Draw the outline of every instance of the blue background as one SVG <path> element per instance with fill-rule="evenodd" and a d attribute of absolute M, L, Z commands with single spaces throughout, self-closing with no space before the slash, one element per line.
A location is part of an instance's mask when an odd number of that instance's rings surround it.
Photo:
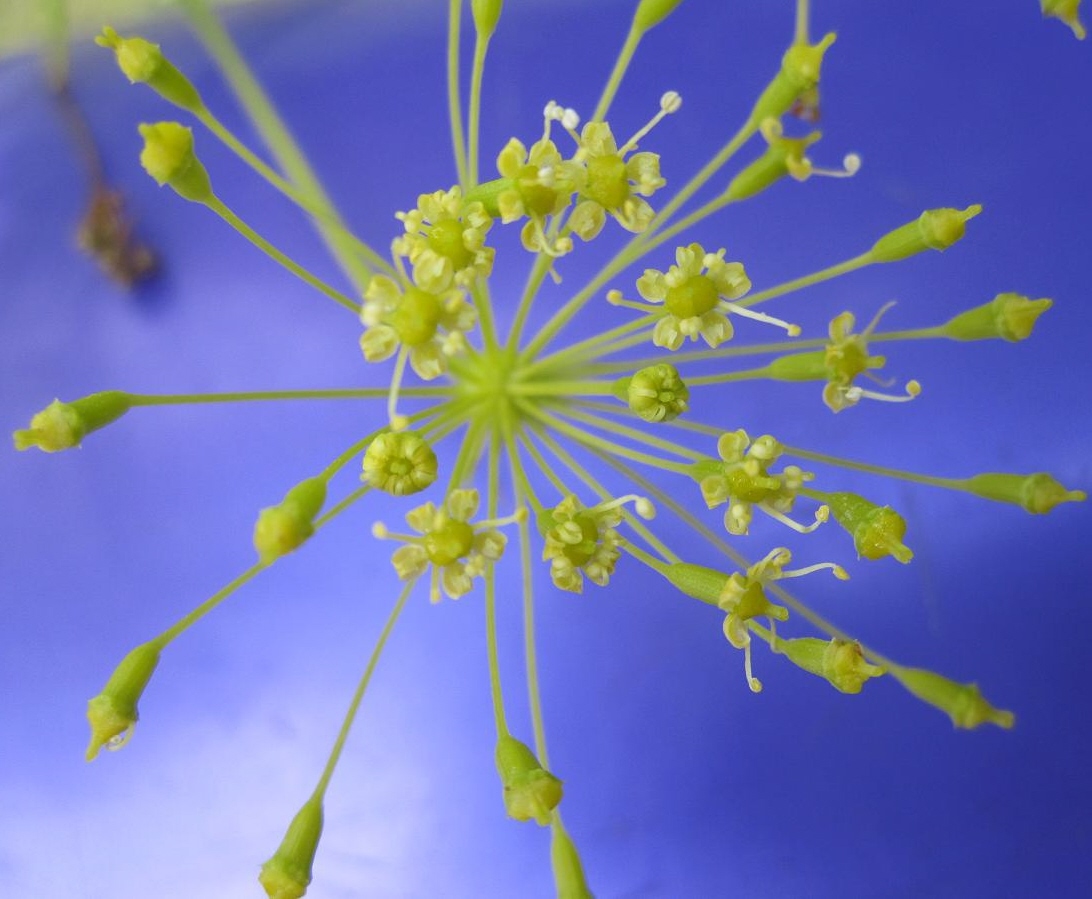
<path fill-rule="evenodd" d="M 1064 506 L 1045 519 L 945 492 L 831 473 L 828 482 L 897 506 L 908 519 L 915 563 L 854 565 L 849 585 L 809 578 L 797 593 L 846 629 L 896 659 L 971 681 L 1019 718 L 1015 730 L 962 732 L 886 678 L 850 698 L 757 649 L 763 696 L 750 695 L 718 615 L 622 564 L 609 590 L 559 596 L 537 570 L 544 699 L 554 769 L 566 780 L 565 815 L 599 897 L 1085 896 L 1092 890 L 1092 776 L 1089 767 L 1089 506 Z M 378 407 L 336 403 L 140 410 L 64 455 L 0 453 L 0 674 L 5 708 L 0 747 L 0 888 L 15 897 L 234 897 L 258 894 L 254 876 L 313 783 L 397 586 L 387 554 L 367 533 L 373 519 L 398 523 L 399 505 L 366 502 L 246 588 L 170 649 L 143 701 L 141 726 L 125 752 L 85 765 L 85 704 L 127 649 L 162 629 L 250 563 L 253 515 L 375 425 Z M 839 32 L 823 73 L 823 138 L 811 155 L 832 166 L 850 149 L 866 161 L 852 182 L 784 183 L 702 227 L 694 236 L 742 261 L 759 289 L 852 255 L 928 206 L 986 206 L 958 248 L 863 272 L 770 305 L 815 331 L 847 307 L 864 320 L 891 298 L 890 327 L 927 326 L 1009 289 L 1057 300 L 1029 343 L 890 346 L 888 372 L 926 387 L 916 403 L 827 413 L 814 385 L 747 385 L 719 394 L 707 420 L 823 450 L 944 475 L 1048 469 L 1073 488 L 1091 484 L 1089 378 L 1092 52 L 1028 2 L 884 4 L 817 2 L 813 29 Z M 257 254 L 205 212 L 156 187 L 138 168 L 136 122 L 175 117 L 146 89 L 127 86 L 107 54 L 85 45 L 75 50 L 76 91 L 144 234 L 165 256 L 161 277 L 132 296 L 117 291 L 71 246 L 86 187 L 35 60 L 0 65 L 0 430 L 11 431 L 51 400 L 109 388 L 162 392 L 350 386 L 379 380 L 360 360 L 355 322 Z M 551 896 L 546 832 L 505 820 L 494 769 L 480 593 L 456 603 L 413 602 L 392 639 L 330 793 L 312 897 Z M 355 229 L 379 247 L 398 231 L 391 213 L 453 180 L 444 103 L 442 6 L 319 2 L 242 13 L 231 20 L 242 43 Z M 676 185 L 714 152 L 746 114 L 791 35 L 791 3 L 688 0 L 642 47 L 612 117 L 621 136 L 641 125 L 666 89 L 681 91 L 685 107 L 645 141 Z M 589 113 L 623 35 L 630 3 L 544 4 L 505 12 L 486 75 L 483 159 L 514 134 L 533 141 L 548 98 Z M 336 280 L 308 223 L 201 132 L 198 148 L 225 200 L 300 260 Z M 150 29 L 227 122 L 256 143 L 205 57 L 182 29 Z M 506 579 L 501 604 L 502 662 L 513 727 L 526 736 L 516 586 Z M 561 301 L 604 256 L 581 247 L 542 306 Z M 526 264 L 505 235 L 495 283 L 501 299 L 521 286 Z M 834 528 L 795 545 L 801 561 L 852 555 Z M 625 318 L 600 303 L 578 325 L 588 331 Z M 785 537 L 764 527 L 750 537 L 753 557 Z M 671 546 L 690 546 L 665 514 L 659 528 Z M 697 490 L 680 481 L 676 495 L 693 505 Z"/>

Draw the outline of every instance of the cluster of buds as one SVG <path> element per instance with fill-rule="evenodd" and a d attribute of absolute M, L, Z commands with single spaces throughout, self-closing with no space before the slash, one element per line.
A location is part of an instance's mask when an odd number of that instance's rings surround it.
<path fill-rule="evenodd" d="M 768 468 L 779 459 L 783 451 L 780 443 L 770 435 L 764 435 L 752 441 L 744 430 L 723 433 L 716 444 L 720 460 L 708 459 L 694 463 L 690 468 L 690 476 L 697 481 L 708 509 L 728 503 L 723 524 L 730 535 L 744 535 L 748 533 L 755 507 L 794 530 L 803 533 L 813 530 L 827 518 L 828 508 L 820 506 L 812 524 L 803 526 L 789 517 L 799 491 L 813 476 L 794 465 L 787 466 L 780 472 L 771 472 Z"/>

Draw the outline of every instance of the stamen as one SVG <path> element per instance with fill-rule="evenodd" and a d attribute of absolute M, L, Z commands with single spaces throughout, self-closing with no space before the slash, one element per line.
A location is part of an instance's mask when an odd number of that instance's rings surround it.
<path fill-rule="evenodd" d="M 640 129 L 619 149 L 618 153 L 622 156 L 637 148 L 639 140 L 649 133 L 663 118 L 678 111 L 681 107 L 682 103 L 681 95 L 674 91 L 669 91 L 660 96 L 660 109 L 656 114 L 645 126 Z"/>
<path fill-rule="evenodd" d="M 800 336 L 801 330 L 799 326 L 761 312 L 757 312 L 750 309 L 731 302 L 721 300 L 722 306 L 732 313 L 751 319 L 783 328 L 790 337 Z"/>
<path fill-rule="evenodd" d="M 754 677 L 752 672 L 751 649 L 751 641 L 748 634 L 747 642 L 743 648 L 744 652 L 744 660 L 745 674 L 750 690 L 754 693 L 760 693 L 763 688 L 761 681 Z"/>
<path fill-rule="evenodd" d="M 892 308 L 896 305 L 896 300 L 891 300 L 884 304 L 871 320 L 860 336 L 867 339 L 874 332 L 883 316 Z"/>
<path fill-rule="evenodd" d="M 655 505 L 646 497 L 635 494 L 629 494 L 598 505 L 593 509 L 600 511 L 607 511 L 621 506 L 632 501 L 634 505 L 634 510 L 638 516 L 645 520 L 652 520 L 656 514 Z"/>
<path fill-rule="evenodd" d="M 920 383 L 914 379 L 906 383 L 906 396 L 901 396 L 881 393 L 876 391 L 867 390 L 855 385 L 847 388 L 844 395 L 848 403 L 854 404 L 863 398 L 886 402 L 908 402 L 920 395 L 922 389 Z"/>
<path fill-rule="evenodd" d="M 527 520 L 529 516 L 526 507 L 520 506 L 513 513 L 507 516 L 493 519 L 483 520 L 476 523 L 475 530 L 505 526 L 511 524 L 518 524 Z"/>
<path fill-rule="evenodd" d="M 782 570 L 779 576 L 781 578 L 791 578 L 803 576 L 820 570 L 829 569 L 836 578 L 840 580 L 848 580 L 849 576 L 845 569 L 841 566 L 834 563 L 828 562 L 815 564 L 803 568 L 791 570 Z"/>
<path fill-rule="evenodd" d="M 825 505 L 820 506 L 816 511 L 814 523 L 804 526 L 763 502 L 756 504 L 760 509 L 771 517 L 795 531 L 802 534 L 807 534 L 812 532 L 829 519 L 829 507 Z"/>
<path fill-rule="evenodd" d="M 659 307 L 652 305 L 624 299 L 623 294 L 617 289 L 608 291 L 606 298 L 607 302 L 614 306 L 634 309 L 645 313 L 656 312 Z"/>
<path fill-rule="evenodd" d="M 809 166 L 809 174 L 838 178 L 846 178 L 851 177 L 857 173 L 860 169 L 862 164 L 862 159 L 860 155 L 856 153 L 848 153 L 843 160 L 843 169 L 830 169 L 820 168 L 810 165 L 810 160 L 808 160 Z"/>

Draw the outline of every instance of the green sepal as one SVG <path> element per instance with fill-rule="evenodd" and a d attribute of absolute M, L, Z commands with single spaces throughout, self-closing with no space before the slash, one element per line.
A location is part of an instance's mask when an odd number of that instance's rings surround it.
<path fill-rule="evenodd" d="M 496 765 L 503 785 L 503 800 L 509 816 L 520 821 L 534 820 L 540 825 L 544 826 L 550 823 L 553 811 L 561 801 L 563 793 L 563 783 L 543 767 L 529 747 L 507 733 L 498 739 L 495 754 Z"/>
<path fill-rule="evenodd" d="M 105 27 L 101 35 L 95 38 L 96 44 L 113 50 L 119 67 L 131 83 L 145 83 L 169 102 L 188 111 L 196 113 L 204 109 L 204 104 L 198 92 L 184 75 L 167 60 L 158 45 L 138 37 L 121 38 L 113 28 Z"/>
<path fill-rule="evenodd" d="M 129 652 L 118 665 L 108 680 L 101 693 L 88 702 L 87 715 L 92 734 L 85 756 L 87 762 L 95 759 L 102 748 L 117 749 L 125 745 L 138 719 L 138 702 L 158 663 L 162 646 L 157 639 L 140 645 Z"/>
<path fill-rule="evenodd" d="M 664 566 L 661 572 L 675 587 L 688 596 L 719 608 L 721 595 L 729 581 L 730 575 L 707 567 L 685 562 L 679 562 Z"/>
<path fill-rule="evenodd" d="M 835 638 L 828 640 L 810 637 L 786 639 L 776 638 L 773 649 L 783 654 L 798 667 L 825 679 L 839 691 L 848 694 L 858 694 L 866 680 L 883 675 L 887 671 L 883 667 L 870 664 L 864 657 L 859 644 Z"/>
<path fill-rule="evenodd" d="M 834 42 L 837 35 L 829 32 L 821 41 L 813 45 L 803 43 L 792 45 L 784 54 L 781 68 L 757 100 L 749 119 L 751 126 L 757 129 L 766 118 L 780 119 L 800 97 L 817 87 L 824 54 Z"/>
<path fill-rule="evenodd" d="M 138 129 L 145 142 L 139 159 L 145 170 L 160 186 L 169 185 L 181 196 L 188 200 L 206 204 L 215 200 L 210 180 L 206 170 L 195 154 L 192 130 L 178 123 L 169 121 L 150 124 L 141 124 Z"/>
<path fill-rule="evenodd" d="M 323 827 L 323 808 L 321 796 L 315 795 L 306 802 L 293 818 L 280 845 L 272 857 L 262 865 L 259 880 L 270 899 L 302 899 L 312 879 L 313 864 Z"/>
<path fill-rule="evenodd" d="M 133 402 L 131 395 L 120 391 L 103 391 L 67 403 L 56 399 L 43 410 L 33 416 L 29 429 L 18 430 L 13 433 L 13 441 L 16 449 L 22 451 L 34 446 L 46 452 L 55 452 L 79 446 L 85 436 L 115 421 L 132 408 Z"/>
<path fill-rule="evenodd" d="M 973 308 L 954 317 L 941 327 L 944 337 L 961 341 L 971 341 L 989 339 L 1001 339 L 1011 342 L 1019 342 L 1029 337 L 1038 318 L 1053 306 L 1053 301 L 1046 298 L 1032 300 L 1023 295 L 1015 293 L 1001 293 L 989 302 Z"/>
<path fill-rule="evenodd" d="M 964 209 L 942 208 L 927 210 L 916 220 L 895 229 L 879 239 L 869 251 L 870 262 L 883 263 L 901 260 L 929 249 L 943 251 L 965 236 L 965 223 L 982 211 L 982 205 L 974 204 Z"/>
<path fill-rule="evenodd" d="M 956 728 L 973 729 L 984 723 L 991 723 L 1006 729 L 1013 728 L 1016 719 L 1012 712 L 994 708 L 982 695 L 976 684 L 960 684 L 928 670 L 897 666 L 891 668 L 889 673 L 913 695 L 948 714 Z"/>
<path fill-rule="evenodd" d="M 671 14 L 680 4 L 683 0 L 641 0 L 634 16 L 633 25 L 634 29 L 640 32 L 645 32 L 659 24 Z"/>
<path fill-rule="evenodd" d="M 879 559 L 889 555 L 905 565 L 913 558 L 913 553 L 902 541 L 906 528 L 906 522 L 897 512 L 888 506 L 880 506 L 856 494 L 848 492 L 835 492 L 821 495 L 822 501 L 828 504 L 833 517 L 851 536 L 859 556 L 872 560 Z"/>
<path fill-rule="evenodd" d="M 1084 491 L 1067 489 L 1050 474 L 1041 472 L 1027 475 L 1004 473 L 983 473 L 963 481 L 964 489 L 982 498 L 1017 505 L 1032 514 L 1046 514 L 1062 503 L 1083 501 L 1088 497 Z"/>
<path fill-rule="evenodd" d="M 555 822 L 552 827 L 550 853 L 555 886 L 558 899 L 593 899 L 593 895 L 588 887 L 580 858 L 574 843 L 560 823 Z"/>

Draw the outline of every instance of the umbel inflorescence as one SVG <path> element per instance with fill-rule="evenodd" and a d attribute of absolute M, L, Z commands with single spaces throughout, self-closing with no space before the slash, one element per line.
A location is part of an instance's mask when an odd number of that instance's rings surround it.
<path fill-rule="evenodd" d="M 696 175 L 669 191 L 652 129 L 682 108 L 682 97 L 668 89 L 645 127 L 630 135 L 615 134 L 608 113 L 642 36 L 668 18 L 682 0 L 641 0 L 597 106 L 583 115 L 551 99 L 544 104 L 541 134 L 514 136 L 496 152 L 494 174 L 479 159 L 480 95 L 487 50 L 501 14 L 502 0 L 473 0 L 474 52 L 464 116 L 459 67 L 462 2 L 451 0 L 449 107 L 458 183 L 420 194 L 415 207 L 399 213 L 388 254 L 351 235 L 286 131 L 246 102 L 276 161 L 268 165 L 219 122 L 194 88 L 153 43 L 105 29 L 97 42 L 113 51 L 123 72 L 186 112 L 310 215 L 356 290 L 346 293 L 318 279 L 237 216 L 216 194 L 188 126 L 171 120 L 142 125 L 141 164 L 156 181 L 215 213 L 283 266 L 354 315 L 353 338 L 386 387 L 213 395 L 153 395 L 108 391 L 49 405 L 13 436 L 18 449 L 66 450 L 136 407 L 168 404 L 354 398 L 380 401 L 373 429 L 257 515 L 253 536 L 258 562 L 183 618 L 127 655 L 87 710 L 92 732 L 87 757 L 125 745 L 137 720 L 139 702 L 168 644 L 253 577 L 311 539 L 327 522 L 374 491 L 405 498 L 405 525 L 376 522 L 371 534 L 392 544 L 391 563 L 403 586 L 357 689 L 324 771 L 259 878 L 273 899 L 303 896 L 320 839 L 325 793 L 382 648 L 410 597 L 426 593 L 432 603 L 483 595 L 497 739 L 496 763 L 507 813 L 552 829 L 551 858 L 559 896 L 590 896 L 579 855 L 561 819 L 562 782 L 549 768 L 533 651 L 526 654 L 532 701 L 532 733 L 516 735 L 509 730 L 499 675 L 496 618 L 498 568 L 520 567 L 528 621 L 539 568 L 557 590 L 579 593 L 608 586 L 617 565 L 643 566 L 685 595 L 714 607 L 753 692 L 763 689 L 755 668 L 790 662 L 853 695 L 871 678 L 889 676 L 961 727 L 1013 726 L 1013 715 L 990 704 L 976 687 L 894 661 L 829 624 L 782 587 L 787 578 L 850 578 L 844 564 L 747 542 L 756 515 L 803 535 L 822 527 L 843 529 L 849 558 L 912 562 L 912 540 L 898 511 L 840 487 L 837 469 L 854 469 L 971 494 L 1038 514 L 1086 497 L 1045 474 L 986 473 L 950 478 L 864 465 L 747 432 L 702 401 L 703 388 L 740 381 L 798 381 L 834 414 L 868 402 L 911 402 L 922 390 L 915 379 L 896 389 L 876 375 L 886 364 L 878 345 L 919 340 L 1025 340 L 1052 301 L 1008 293 L 914 330 L 884 331 L 885 306 L 861 327 L 852 311 L 833 310 L 826 335 L 806 336 L 796 324 L 764 310 L 775 298 L 860 269 L 954 246 L 982 207 L 937 208 L 862 242 L 863 251 L 810 275 L 754 292 L 744 263 L 720 248 L 686 240 L 687 230 L 727 206 L 751 200 L 784 179 L 854 175 L 861 159 L 849 153 L 839 169 L 820 168 L 808 157 L 820 135 L 801 123 L 817 114 L 822 64 L 836 36 L 812 39 L 807 0 L 797 0 L 795 32 L 777 70 L 736 132 Z M 546 279 L 562 280 L 566 260 L 609 229 L 627 235 L 624 244 L 534 332 L 528 322 Z M 490 292 L 497 232 L 515 227 L 530 269 L 523 294 L 511 302 Z M 716 568 L 696 563 L 658 537 L 651 522 L 661 508 L 676 516 L 723 555 Z M 247 76 L 224 31 L 201 0 L 181 3 L 233 81 Z M 566 327 L 609 303 L 632 314 L 606 330 L 564 344 Z M 1043 0 L 1043 9 L 1083 36 L 1075 2 Z M 327 494 L 336 473 L 357 467 L 363 483 L 331 503 Z M 587 468 L 587 459 L 609 465 L 632 486 L 613 491 Z M 695 209 L 689 200 L 719 182 L 724 188 Z M 453 464 L 442 466 L 435 448 L 451 444 Z"/>

